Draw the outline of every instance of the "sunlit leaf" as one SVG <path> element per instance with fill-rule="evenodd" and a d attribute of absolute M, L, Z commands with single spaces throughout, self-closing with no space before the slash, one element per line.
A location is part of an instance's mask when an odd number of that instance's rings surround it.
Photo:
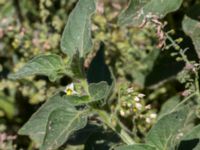
<path fill-rule="evenodd" d="M 145 17 L 158 16 L 159 18 L 163 18 L 167 14 L 171 12 L 176 11 L 181 5 L 183 0 L 130 0 L 128 8 L 123 11 L 119 17 L 119 19 L 118 21 L 119 25 L 132 25 L 137 26 L 141 25 Z"/>
<path fill-rule="evenodd" d="M 61 97 L 60 95 L 56 95 L 52 97 L 37 110 L 37 113 L 36 111 L 24 126 L 20 129 L 18 133 L 22 135 L 28 135 L 38 144 L 36 145 L 41 145 L 43 141 L 45 135 L 46 127 L 48 120 L 49 115 L 56 109 L 63 106 L 72 107 L 74 106 L 70 106 L 69 102 Z"/>
<path fill-rule="evenodd" d="M 23 78 L 27 76 L 36 75 L 43 75 L 48 76 L 51 81 L 55 81 L 58 78 L 65 73 L 65 66 L 60 56 L 53 54 L 49 54 L 51 55 L 40 55 L 36 57 L 31 60 L 15 73 L 10 75 L 10 78 L 13 79 L 19 79 Z"/>
<path fill-rule="evenodd" d="M 93 13 L 94 13 L 95 9 L 95 1 L 93 0 L 79 0 L 76 6 L 71 13 L 68 20 L 63 33 L 61 41 L 61 48 L 63 52 L 72 58 L 76 51 L 79 51 L 80 57 L 84 57 L 92 48 L 91 29 L 91 22 L 90 18 Z"/>
<path fill-rule="evenodd" d="M 68 105 L 69 106 L 61 107 L 56 109 L 50 114 L 46 128 L 46 133 L 43 144 L 41 150 L 52 150 L 57 148 L 61 146 L 69 137 L 73 132 L 85 127 L 85 126 L 87 122 L 86 112 L 84 111 L 77 111 L 75 108 Z"/>
<path fill-rule="evenodd" d="M 162 150 L 166 149 L 171 147 L 171 149 L 174 145 L 171 143 L 174 138 L 178 132 L 184 125 L 184 123 L 187 117 L 188 111 L 188 109 L 184 108 L 183 109 L 173 112 L 162 117 L 152 128 L 149 132 L 146 138 L 147 144 L 149 144 L 156 147 L 157 149 Z M 175 141 L 172 142 L 175 143 Z"/>
<path fill-rule="evenodd" d="M 89 84 L 89 92 L 93 101 L 100 100 L 106 97 L 107 95 L 108 90 L 109 92 L 109 84 L 108 86 L 107 82 L 103 81 L 98 83 L 93 83 Z"/>
<path fill-rule="evenodd" d="M 191 37 L 192 40 L 195 47 L 197 53 L 200 58 L 200 41 L 199 43 L 200 39 L 200 21 L 195 20 L 187 16 L 185 16 L 183 21 L 182 23 L 183 29 L 186 34 Z"/>

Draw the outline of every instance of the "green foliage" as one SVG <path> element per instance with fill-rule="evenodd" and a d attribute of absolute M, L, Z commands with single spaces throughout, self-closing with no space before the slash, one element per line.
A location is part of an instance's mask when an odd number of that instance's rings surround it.
<path fill-rule="evenodd" d="M 11 75 L 10 76 L 11 79 L 18 79 L 23 78 L 27 76 L 34 75 L 44 75 L 48 76 L 51 81 L 54 81 L 65 73 L 65 66 L 60 56 L 51 54 L 52 55 L 41 55 L 34 58 L 30 61 L 22 68 L 16 73 Z"/>
<path fill-rule="evenodd" d="M 68 101 L 64 100 L 63 98 L 58 95 L 56 95 L 51 98 L 44 104 L 43 105 L 37 112 L 35 112 L 28 122 L 19 130 L 19 134 L 25 135 L 29 135 L 36 141 L 38 145 L 41 145 L 43 143 L 45 135 L 46 128 L 49 118 L 49 117 L 53 111 L 61 107 L 65 106 L 70 107 L 68 106 L 73 107 L 71 106 L 70 106 Z"/>
<path fill-rule="evenodd" d="M 178 9 L 181 5 L 183 1 L 184 0 L 164 0 L 166 1 L 160 0 L 141 0 L 143 1 L 137 0 L 130 0 L 130 1 L 129 5 L 127 9 L 123 11 L 119 18 L 119 24 L 122 25 L 132 25 L 137 26 L 141 25 L 143 20 L 153 18 L 153 16 L 157 16 L 157 17 L 161 18 L 165 17 L 165 15 Z"/>
<path fill-rule="evenodd" d="M 168 114 L 164 116 L 159 120 L 157 122 L 152 128 L 147 135 L 146 140 L 147 143 L 154 146 L 158 149 L 173 149 L 176 145 L 173 144 L 177 144 L 176 141 L 176 137 L 178 133 L 184 125 L 186 118 L 187 118 L 188 110 L 184 108 L 185 109 L 179 110 L 181 111 L 176 111 L 172 113 Z"/>
<path fill-rule="evenodd" d="M 60 1 L 48 0 L 28 1 L 24 0 L 9 2 L 0 0 L 0 86 L 0 138 L 3 137 L 0 149 L 39 149 L 43 150 L 64 149 L 109 149 L 124 150 L 128 149 L 145 150 L 167 150 L 176 149 L 180 150 L 191 149 L 199 150 L 200 146 L 199 121 L 200 96 L 199 79 L 199 29 L 199 1 L 167 0 L 118 0 L 114 1 L 104 0 L 78 0 Z M 177 15 L 184 16 L 177 19 Z M 40 102 L 45 103 L 40 106 Z"/>
<path fill-rule="evenodd" d="M 199 43 L 200 37 L 200 25 L 199 21 L 197 21 L 189 17 L 185 16 L 183 22 L 183 29 L 186 34 L 190 36 L 193 42 L 198 55 L 199 55 L 199 51 L 200 51 L 199 47 L 200 47 Z"/>
<path fill-rule="evenodd" d="M 46 132 L 45 136 L 41 149 L 44 150 L 55 149 L 61 146 L 69 137 L 74 131 L 79 130 L 85 126 L 87 122 L 87 117 L 85 116 L 87 113 L 83 111 L 76 111 L 75 108 L 74 108 L 69 105 L 66 105 L 68 106 L 58 108 L 53 111 L 50 115 L 48 119 L 48 122 L 46 126 Z"/>
<path fill-rule="evenodd" d="M 121 146 L 115 149 L 118 150 L 134 150 L 132 149 L 137 150 L 155 150 L 157 149 L 149 145 L 143 144 L 136 144 L 132 145 L 126 146 Z"/>
<path fill-rule="evenodd" d="M 164 115 L 169 113 L 174 107 L 175 106 L 179 103 L 180 99 L 180 96 L 178 95 L 176 95 L 170 98 L 163 104 L 159 114 L 159 118 L 160 118 Z"/>
<path fill-rule="evenodd" d="M 68 19 L 68 21 L 64 30 L 63 35 L 61 41 L 61 45 L 62 51 L 68 55 L 69 57 L 73 57 L 73 55 L 77 53 L 78 50 L 80 56 L 78 57 L 85 57 L 86 54 L 91 51 L 92 47 L 91 30 L 91 23 L 90 19 L 95 10 L 95 1 L 93 0 L 81 0 L 83 1 L 79 1 L 74 9 L 71 13 Z"/>
<path fill-rule="evenodd" d="M 107 83 L 103 81 L 98 83 L 93 83 L 89 84 L 89 91 L 91 98 L 92 99 L 94 100 L 92 101 L 100 100 L 106 98 L 107 94 L 109 90 L 109 87 Z"/>

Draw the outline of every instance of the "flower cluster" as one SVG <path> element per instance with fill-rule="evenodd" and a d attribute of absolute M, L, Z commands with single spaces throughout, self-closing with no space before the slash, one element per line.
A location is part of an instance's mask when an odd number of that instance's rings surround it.
<path fill-rule="evenodd" d="M 119 112 L 122 117 L 125 117 L 133 115 L 144 110 L 145 108 L 143 99 L 145 95 L 141 93 L 136 92 L 132 89 L 134 88 L 128 88 L 126 92 L 122 94 L 126 94 L 120 98 L 120 107 Z"/>
<path fill-rule="evenodd" d="M 120 117 L 121 118 L 128 118 L 132 120 L 133 129 L 134 131 L 138 131 L 143 134 L 144 132 L 144 135 L 155 122 L 157 117 L 157 115 L 151 104 L 146 104 L 145 99 L 144 101 L 145 95 L 145 94 L 139 92 L 131 87 L 131 88 L 122 89 L 120 93 L 118 94 L 120 95 L 119 97 L 118 104 L 116 104 L 115 110 L 117 109 L 118 114 Z"/>

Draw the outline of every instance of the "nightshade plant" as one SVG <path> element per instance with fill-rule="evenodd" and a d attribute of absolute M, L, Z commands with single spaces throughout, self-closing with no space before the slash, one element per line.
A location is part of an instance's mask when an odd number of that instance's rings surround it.
<path fill-rule="evenodd" d="M 143 94 L 135 91 L 131 88 L 123 89 L 117 89 L 114 75 L 111 69 L 105 64 L 104 57 L 105 46 L 103 42 L 99 41 L 98 46 L 98 50 L 94 52 L 95 47 L 92 39 L 91 26 L 91 16 L 96 13 L 97 0 L 79 0 L 68 18 L 61 40 L 61 48 L 63 53 L 67 55 L 68 63 L 64 62 L 61 56 L 54 54 L 43 54 L 35 57 L 17 72 L 10 75 L 10 79 L 20 79 L 32 75 L 43 75 L 48 76 L 49 80 L 53 82 L 66 75 L 74 80 L 64 89 L 58 89 L 54 96 L 49 98 L 19 131 L 20 135 L 28 135 L 38 146 L 42 150 L 50 150 L 57 149 L 67 142 L 71 136 L 81 130 L 87 132 L 87 127 L 92 121 L 99 126 L 103 124 L 111 129 L 116 135 L 118 142 L 110 146 L 111 149 L 122 150 L 170 150 L 175 149 L 182 150 L 188 147 L 188 149 L 200 149 L 200 145 L 199 141 L 200 135 L 200 126 L 195 121 L 198 116 L 199 102 L 200 97 L 199 92 L 198 72 L 199 64 L 189 60 L 185 54 L 188 48 L 183 49 L 179 46 L 181 39 L 174 40 L 171 36 L 173 32 L 164 32 L 165 23 L 160 21 L 169 13 L 173 12 L 180 8 L 184 0 L 130 0 L 128 7 L 118 16 L 118 24 L 120 27 L 125 26 L 131 26 L 143 28 L 149 23 L 153 25 L 157 30 L 159 42 L 158 48 L 166 49 L 173 48 L 178 51 L 171 53 L 177 60 L 185 62 L 186 72 L 191 76 L 190 80 L 185 79 L 182 83 L 189 83 L 186 87 L 187 93 L 186 98 L 179 102 L 180 97 L 177 96 L 169 100 L 165 105 L 158 117 L 157 121 L 149 131 L 143 140 L 139 140 L 136 133 L 131 133 L 126 124 L 122 121 L 121 117 L 133 115 L 137 115 L 136 111 L 141 111 L 148 108 L 137 102 L 145 98 Z M 199 22 L 189 17 L 189 15 L 184 17 L 183 24 L 183 28 L 188 35 L 192 38 L 198 55 L 199 53 L 199 44 L 200 30 Z M 122 100 L 120 96 L 128 97 L 130 97 L 136 101 Z M 112 109 L 112 99 L 116 95 L 117 103 Z M 95 53 L 94 57 L 90 58 L 89 53 Z M 89 133 L 83 138 L 87 138 L 92 133 Z M 90 128 L 90 132 L 97 132 Z M 85 64 L 89 60 L 89 65 Z M 134 125 L 138 122 L 133 121 Z"/>

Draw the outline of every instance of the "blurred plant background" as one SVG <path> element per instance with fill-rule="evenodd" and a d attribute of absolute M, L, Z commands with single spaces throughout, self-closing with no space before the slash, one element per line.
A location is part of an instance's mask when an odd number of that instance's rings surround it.
<path fill-rule="evenodd" d="M 98 13 L 93 16 L 93 37 L 94 41 L 103 41 L 105 44 L 106 63 L 110 66 L 116 79 L 117 85 L 121 91 L 121 97 L 122 103 L 118 104 L 115 103 L 111 105 L 111 110 L 117 109 L 125 122 L 129 125 L 129 121 L 133 118 L 138 122 L 138 126 L 130 127 L 134 129 L 138 128 L 138 135 L 142 138 L 154 122 L 158 112 L 166 113 L 166 107 L 170 108 L 174 104 L 178 103 L 179 99 L 185 95 L 192 88 L 187 81 L 193 78 L 186 72 L 190 72 L 184 66 L 184 62 L 178 61 L 178 57 L 171 57 L 177 50 L 168 43 L 165 48 L 169 50 L 161 50 L 158 46 L 159 42 L 156 28 L 154 24 L 148 24 L 144 29 L 130 27 L 124 28 L 117 27 L 117 18 L 119 14 L 128 4 L 128 0 L 101 0 L 98 6 Z M 46 99 L 55 93 L 57 89 L 69 84 L 70 80 L 67 76 L 54 83 L 49 82 L 48 78 L 43 76 L 30 77 L 22 80 L 12 81 L 8 79 L 9 73 L 17 70 L 29 60 L 35 56 L 42 53 L 61 53 L 60 48 L 60 38 L 69 14 L 74 7 L 77 1 L 73 0 L 0 0 L 0 149 L 4 150 L 21 149 L 35 149 L 34 145 L 28 137 L 18 136 L 17 131 L 28 119 Z M 190 38 L 183 32 L 181 24 L 184 15 L 189 7 L 200 1 L 196 0 L 185 0 L 180 9 L 176 12 L 169 14 L 163 19 L 168 22 L 165 28 L 166 32 L 170 31 L 172 36 L 175 40 L 181 38 L 180 46 L 184 48 L 190 48 L 186 54 L 190 60 L 197 60 L 197 55 L 195 51 Z M 145 97 L 138 104 L 137 99 L 134 103 L 129 98 L 126 89 L 133 87 L 133 91 L 144 93 Z M 134 113 L 128 111 L 133 104 L 135 107 Z M 138 97 L 133 94 L 130 98 Z"/>

